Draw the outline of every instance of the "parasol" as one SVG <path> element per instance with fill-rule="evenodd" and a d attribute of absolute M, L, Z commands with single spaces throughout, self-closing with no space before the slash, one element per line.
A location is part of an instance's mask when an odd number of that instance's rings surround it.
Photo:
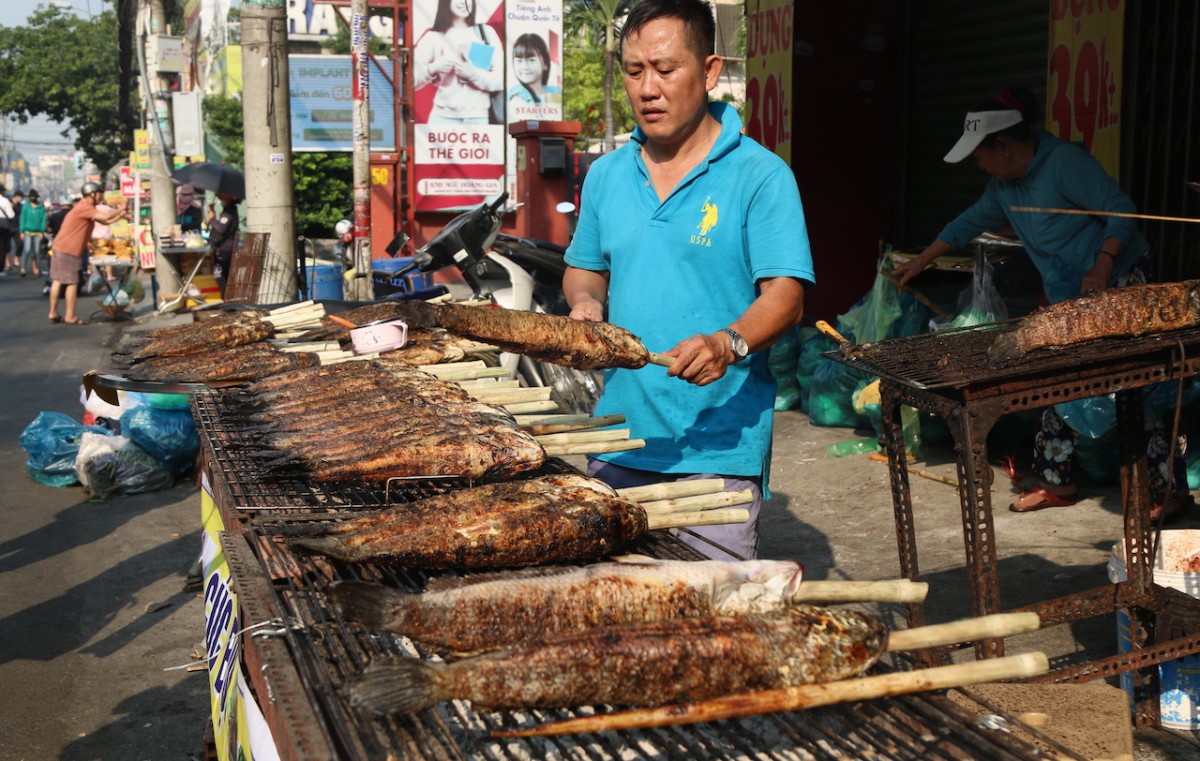
<path fill-rule="evenodd" d="M 176 170 L 170 178 L 177 183 L 188 183 L 205 190 L 242 199 L 246 197 L 244 175 L 240 170 L 228 165 L 211 162 L 192 162 Z"/>

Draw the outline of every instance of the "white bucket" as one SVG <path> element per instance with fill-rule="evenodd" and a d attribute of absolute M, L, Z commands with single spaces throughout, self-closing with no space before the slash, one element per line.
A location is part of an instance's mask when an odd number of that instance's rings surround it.
<path fill-rule="evenodd" d="M 1161 690 L 1160 703 L 1161 722 L 1164 727 L 1189 731 L 1200 731 L 1200 654 L 1173 660 L 1159 664 Z M 1200 598 L 1200 572 L 1174 571 L 1188 558 L 1200 555 L 1200 530 L 1171 530 L 1162 532 L 1159 550 L 1155 559 L 1154 580 L 1156 584 L 1181 591 L 1193 597 Z M 1124 554 L 1124 543 L 1114 545 L 1108 565 L 1108 575 L 1111 582 L 1127 581 L 1127 570 Z M 1126 653 L 1132 650 L 1129 614 L 1125 608 L 1117 611 L 1118 652 Z M 1133 693 L 1131 672 L 1120 674 L 1120 684 L 1129 696 L 1132 708 Z"/>

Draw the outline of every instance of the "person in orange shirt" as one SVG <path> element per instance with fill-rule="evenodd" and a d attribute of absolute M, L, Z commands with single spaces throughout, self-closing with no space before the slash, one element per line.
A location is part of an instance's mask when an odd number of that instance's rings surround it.
<path fill-rule="evenodd" d="M 50 269 L 51 282 L 49 316 L 50 322 L 78 325 L 87 324 L 75 314 L 79 284 L 85 250 L 91 238 L 95 224 L 110 224 L 129 216 L 127 207 L 105 212 L 97 208 L 103 199 L 103 188 L 95 182 L 85 182 L 81 189 L 82 197 L 69 211 L 52 243 L 53 254 Z M 58 302 L 61 295 L 65 301 L 65 315 L 59 316 L 58 311 Z"/>

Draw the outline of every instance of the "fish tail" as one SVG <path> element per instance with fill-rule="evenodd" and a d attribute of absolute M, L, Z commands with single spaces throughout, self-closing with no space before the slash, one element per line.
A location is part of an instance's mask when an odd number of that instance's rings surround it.
<path fill-rule="evenodd" d="M 443 665 L 405 657 L 390 657 L 374 660 L 361 674 L 349 680 L 347 688 L 351 705 L 379 716 L 395 713 L 411 713 L 428 708 L 450 696 L 445 694 L 440 674 L 447 668 Z"/>
<path fill-rule="evenodd" d="M 348 548 L 339 536 L 306 536 L 293 539 L 289 542 L 290 545 L 323 554 L 338 559 L 350 561 L 355 560 L 355 554 L 349 546 Z"/>
<path fill-rule="evenodd" d="M 401 602 L 416 595 L 398 591 L 381 585 L 355 581 L 338 581 L 329 588 L 329 596 L 344 618 L 360 623 L 368 629 L 376 630 L 399 631 L 403 617 Z"/>
<path fill-rule="evenodd" d="M 988 352 L 989 364 L 994 367 L 1004 367 L 1023 356 L 1025 352 L 1021 344 L 1017 330 L 997 336 Z"/>

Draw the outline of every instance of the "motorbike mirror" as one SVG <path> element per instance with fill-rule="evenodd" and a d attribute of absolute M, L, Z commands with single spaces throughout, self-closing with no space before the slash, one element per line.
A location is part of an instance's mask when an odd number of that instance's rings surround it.
<path fill-rule="evenodd" d="M 555 209 L 558 213 L 565 214 L 571 214 L 577 209 L 574 203 L 567 201 L 557 203 Z"/>
<path fill-rule="evenodd" d="M 391 242 L 387 246 L 385 250 L 393 257 L 398 255 L 408 243 L 410 239 L 404 230 L 399 230 L 396 234 Z"/>

